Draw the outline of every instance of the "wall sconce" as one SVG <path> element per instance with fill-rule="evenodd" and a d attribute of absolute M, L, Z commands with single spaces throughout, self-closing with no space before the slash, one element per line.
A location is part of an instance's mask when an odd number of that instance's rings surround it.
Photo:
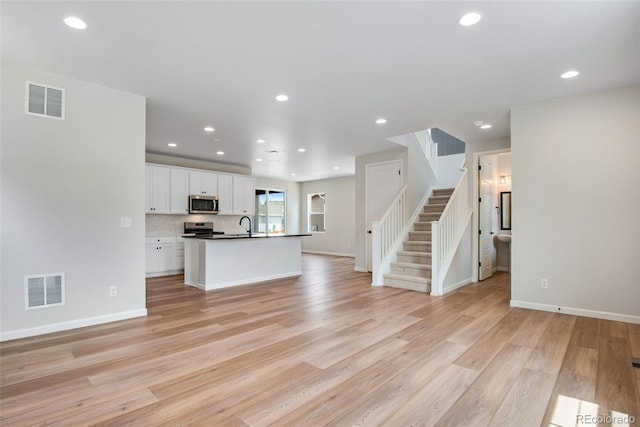
<path fill-rule="evenodd" d="M 511 182 L 511 175 L 501 175 L 499 178 L 499 184 L 504 185 L 505 185 Z"/>

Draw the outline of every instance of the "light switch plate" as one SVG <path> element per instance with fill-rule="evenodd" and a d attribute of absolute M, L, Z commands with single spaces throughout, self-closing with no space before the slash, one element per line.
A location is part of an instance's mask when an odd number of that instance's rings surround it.
<path fill-rule="evenodd" d="M 123 228 L 131 228 L 132 226 L 132 218 L 130 217 L 121 217 L 120 223 L 120 227 Z"/>

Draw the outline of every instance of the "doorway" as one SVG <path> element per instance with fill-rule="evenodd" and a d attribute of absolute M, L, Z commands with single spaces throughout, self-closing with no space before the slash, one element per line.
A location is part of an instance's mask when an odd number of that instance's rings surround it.
<path fill-rule="evenodd" d="M 496 271 L 508 271 L 508 263 L 506 269 L 501 267 L 501 263 L 505 262 L 505 254 L 500 252 L 502 244 L 496 241 L 495 237 L 500 231 L 500 217 L 499 213 L 500 205 L 499 193 L 511 190 L 511 149 L 504 149 L 473 153 L 474 167 L 476 173 L 472 174 L 473 180 L 473 189 L 474 211 L 476 219 L 473 223 L 472 261 L 474 266 L 473 281 L 476 282 L 488 278 Z M 508 188 L 504 185 L 508 181 Z"/>
<path fill-rule="evenodd" d="M 365 186 L 365 213 L 367 230 L 366 235 L 366 261 L 367 271 L 372 271 L 371 226 L 372 222 L 380 220 L 388 208 L 403 186 L 402 167 L 402 160 L 399 159 L 385 162 L 366 165 Z"/>

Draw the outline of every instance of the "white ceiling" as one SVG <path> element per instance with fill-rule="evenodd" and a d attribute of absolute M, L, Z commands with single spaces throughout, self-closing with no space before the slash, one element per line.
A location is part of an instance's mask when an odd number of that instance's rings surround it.
<path fill-rule="evenodd" d="M 588 1 L 555 2 L 457 1 L 250 2 L 178 1 L 104 2 L 92 1 L 66 2 L 2 1 L 2 60 L 147 96 L 147 152 L 250 166 L 254 175 L 301 181 L 353 174 L 356 156 L 395 147 L 387 138 L 436 126 L 466 141 L 475 142 L 509 136 L 509 107 L 640 83 L 640 1 Z M 480 10 L 485 19 L 476 27 L 462 28 L 456 20 L 468 10 Z M 86 20 L 89 28 L 81 32 L 64 26 L 63 19 L 71 14 Z M 569 69 L 581 70 L 579 78 L 562 81 L 558 75 Z M 491 130 L 481 130 L 473 125 L 478 119 L 494 124 Z M 281 104 L 274 99 L 278 93 L 286 93 L 291 100 Z M 389 120 L 383 127 L 374 123 L 381 116 Z M 216 127 L 211 135 L 202 130 L 207 124 Z M 255 143 L 261 137 L 268 143 Z"/>

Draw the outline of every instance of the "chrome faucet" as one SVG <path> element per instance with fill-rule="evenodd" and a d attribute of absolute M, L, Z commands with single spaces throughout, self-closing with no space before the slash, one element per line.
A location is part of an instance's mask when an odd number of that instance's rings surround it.
<path fill-rule="evenodd" d="M 252 235 L 252 221 L 250 217 L 248 216 L 243 216 L 240 218 L 239 225 L 242 225 L 243 220 L 246 218 L 249 222 L 249 226 L 248 230 L 249 236 L 250 238 Z"/>

